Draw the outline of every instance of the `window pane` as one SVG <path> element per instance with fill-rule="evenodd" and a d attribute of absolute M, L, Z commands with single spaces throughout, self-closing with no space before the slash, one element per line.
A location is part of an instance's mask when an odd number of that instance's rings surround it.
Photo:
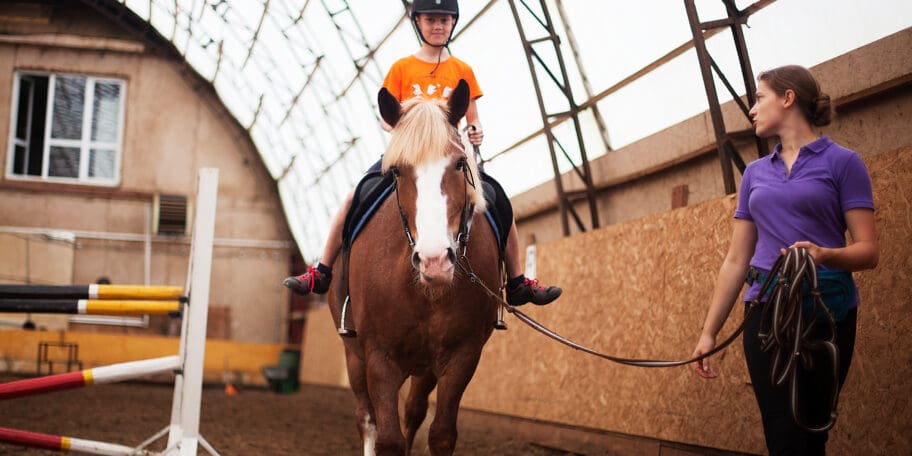
<path fill-rule="evenodd" d="M 30 79 L 25 78 L 21 78 L 20 82 L 19 99 L 18 99 L 16 131 L 16 138 L 25 140 L 27 137 L 27 132 L 29 125 L 28 120 L 30 112 L 29 107 L 33 84 Z"/>
<path fill-rule="evenodd" d="M 95 85 L 94 96 L 91 139 L 94 141 L 115 142 L 117 138 L 121 89 L 120 84 L 106 83 L 98 83 Z"/>
<path fill-rule="evenodd" d="M 49 163 L 48 176 L 55 177 L 70 177 L 77 178 L 79 174 L 79 167 L 80 149 L 77 147 L 67 147 L 51 146 L 50 151 L 50 158 Z"/>
<path fill-rule="evenodd" d="M 25 165 L 27 163 L 26 150 L 25 146 L 15 145 L 14 147 L 13 174 L 26 174 L 26 170 Z"/>
<path fill-rule="evenodd" d="M 82 77 L 60 76 L 56 78 L 53 106 L 52 131 L 52 138 L 61 139 L 82 139 L 82 122 L 84 110 L 84 102 L 86 78 Z"/>
<path fill-rule="evenodd" d="M 108 178 L 113 178 L 114 174 L 115 150 L 95 149 L 91 149 L 90 153 L 88 173 L 89 177 Z"/>

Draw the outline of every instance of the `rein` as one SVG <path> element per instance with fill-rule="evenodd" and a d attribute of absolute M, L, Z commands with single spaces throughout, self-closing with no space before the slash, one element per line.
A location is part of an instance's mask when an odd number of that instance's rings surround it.
<path fill-rule="evenodd" d="M 778 387 L 790 383 L 790 403 L 794 420 L 803 429 L 812 432 L 825 432 L 835 425 L 838 394 L 838 351 L 835 345 L 835 321 L 823 302 L 818 287 L 816 267 L 806 249 L 796 248 L 779 257 L 761 286 L 759 296 L 751 301 L 742 322 L 729 337 L 711 351 L 687 360 L 662 360 L 626 358 L 605 354 L 571 340 L 544 326 L 505 301 L 501 295 L 490 290 L 473 271 L 466 255 L 459 255 L 456 266 L 472 283 L 477 285 L 504 309 L 535 330 L 562 344 L 612 362 L 637 367 L 672 367 L 690 364 L 713 355 L 729 346 L 743 331 L 746 323 L 755 309 L 760 307 L 765 316 L 772 311 L 772 318 L 769 328 L 761 328 L 759 337 L 764 351 L 773 351 L 773 361 L 771 372 L 771 382 Z M 829 421 L 821 427 L 810 427 L 799 418 L 798 401 L 797 368 L 799 358 L 806 369 L 813 368 L 810 351 L 825 349 L 832 360 L 834 382 L 831 400 L 831 411 Z M 806 328 L 802 312 L 802 283 L 809 284 L 814 305 L 813 318 Z M 822 314 L 826 316 L 826 321 L 830 324 L 831 338 L 821 341 L 812 339 L 812 331 L 816 325 L 817 317 Z M 761 302 L 763 296 L 772 296 L 771 302 Z"/>

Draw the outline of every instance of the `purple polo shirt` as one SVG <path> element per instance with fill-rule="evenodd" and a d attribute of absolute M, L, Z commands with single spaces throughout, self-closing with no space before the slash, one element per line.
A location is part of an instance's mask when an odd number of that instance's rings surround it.
<path fill-rule="evenodd" d="M 801 148 L 789 176 L 780 155 L 781 143 L 775 146 L 773 153 L 749 164 L 743 174 L 735 218 L 751 221 L 756 225 L 758 238 L 750 265 L 765 272 L 771 268 L 780 254 L 779 248 L 786 248 L 798 241 L 810 241 L 822 247 L 837 248 L 845 247 L 847 226 L 844 214 L 848 210 L 858 208 L 874 209 L 871 181 L 864 163 L 858 154 L 833 142 L 826 135 Z M 745 294 L 745 301 L 753 300 L 759 292 L 760 284 L 756 282 Z M 822 264 L 820 270 L 828 269 Z"/>

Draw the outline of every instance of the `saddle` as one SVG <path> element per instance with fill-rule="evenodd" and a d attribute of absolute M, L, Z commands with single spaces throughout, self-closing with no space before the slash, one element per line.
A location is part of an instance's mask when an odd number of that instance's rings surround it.
<path fill-rule="evenodd" d="M 383 202 L 395 189 L 394 176 L 390 173 L 373 172 L 365 175 L 358 184 L 353 195 L 352 203 L 346 216 L 343 228 L 343 251 L 350 251 L 352 244 Z M 484 214 L 498 242 L 500 257 L 504 255 L 507 237 L 512 224 L 513 215 L 512 206 L 505 192 L 499 183 L 487 174 L 481 173 L 484 197 L 487 203 L 487 208 Z"/>

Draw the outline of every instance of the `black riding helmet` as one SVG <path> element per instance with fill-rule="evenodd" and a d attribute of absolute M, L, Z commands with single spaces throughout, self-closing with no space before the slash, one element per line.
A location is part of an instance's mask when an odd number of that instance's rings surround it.
<path fill-rule="evenodd" d="M 417 23 L 417 15 L 422 13 L 427 14 L 450 14 L 455 18 L 453 30 L 455 30 L 455 26 L 459 18 L 458 0 L 413 0 L 410 17 L 417 33 L 422 41 L 429 44 L 423 35 L 420 28 Z M 450 36 L 447 41 L 447 46 L 452 38 L 452 30 Z"/>

